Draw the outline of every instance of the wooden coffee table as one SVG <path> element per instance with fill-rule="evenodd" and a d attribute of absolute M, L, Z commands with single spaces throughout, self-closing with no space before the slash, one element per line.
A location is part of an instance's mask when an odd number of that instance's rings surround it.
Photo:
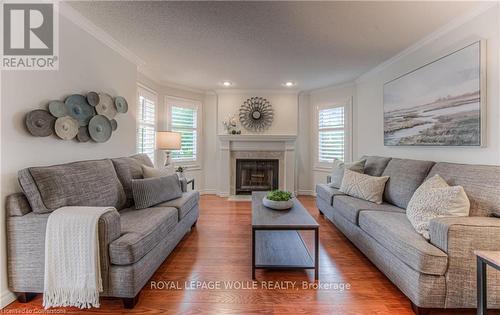
<path fill-rule="evenodd" d="M 293 207 L 288 210 L 273 210 L 266 207 L 262 204 L 262 199 L 268 192 L 252 192 L 252 279 L 255 279 L 255 269 L 315 269 L 315 280 L 319 279 L 319 225 L 299 201 L 295 198 Z M 310 230 L 314 231 L 315 239 L 314 245 L 315 249 L 313 258 L 299 232 L 304 230 Z"/>

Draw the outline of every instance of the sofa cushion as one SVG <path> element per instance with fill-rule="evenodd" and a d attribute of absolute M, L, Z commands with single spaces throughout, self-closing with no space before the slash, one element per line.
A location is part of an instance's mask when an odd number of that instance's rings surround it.
<path fill-rule="evenodd" d="M 175 174 L 175 170 L 173 165 L 171 163 L 170 165 L 160 168 L 156 168 L 145 165 L 142 165 L 141 167 L 143 175 L 144 178 L 148 178 L 159 177 L 167 176 Z"/>
<path fill-rule="evenodd" d="M 184 192 L 181 197 L 162 203 L 156 206 L 165 207 L 175 207 L 178 211 L 179 220 L 182 220 L 189 212 L 192 209 L 198 204 L 199 198 L 199 191 L 190 191 L 188 192 Z"/>
<path fill-rule="evenodd" d="M 387 165 L 391 159 L 390 157 L 370 156 L 364 156 L 360 159 L 365 159 L 366 161 L 364 169 L 364 173 L 373 176 L 381 176 L 385 169 Z"/>
<path fill-rule="evenodd" d="M 462 186 L 449 186 L 443 178 L 437 174 L 432 177 L 427 179 L 415 192 L 410 201 L 406 210 L 407 217 L 415 230 L 425 238 L 430 240 L 429 227 L 431 220 L 440 217 L 464 216 L 468 216 L 469 212 L 470 204 L 469 200 Z"/>
<path fill-rule="evenodd" d="M 356 197 L 379 204 L 382 204 L 385 185 L 388 179 L 387 176 L 378 177 L 365 174 L 362 174 L 346 169 L 344 175 L 340 189 L 343 192 L 348 195 Z"/>
<path fill-rule="evenodd" d="M 155 247 L 158 243 L 163 241 L 167 238 L 169 233 L 176 225 L 178 221 L 178 214 L 177 209 L 170 207 L 156 207 L 137 210 L 130 208 L 120 211 L 121 231 L 121 236 L 110 244 L 109 248 L 110 260 L 112 264 L 119 265 L 126 265 L 135 263 Z"/>
<path fill-rule="evenodd" d="M 42 167 L 33 167 L 19 171 L 18 175 L 20 184 L 28 200 L 33 211 L 39 213 L 50 212 L 64 206 L 112 206 L 118 209 L 122 209 L 125 203 L 125 195 L 123 187 L 118 178 L 112 163 L 108 158 L 103 160 L 98 160 L 82 161 L 58 165 Z"/>
<path fill-rule="evenodd" d="M 378 204 L 364 200 L 349 196 L 343 195 L 345 196 L 338 196 L 334 198 L 333 203 L 334 211 L 340 213 L 344 218 L 357 225 L 358 223 L 359 213 L 364 210 L 371 210 L 404 213 L 404 209 L 395 206 L 387 203 Z"/>
<path fill-rule="evenodd" d="M 500 166 L 494 165 L 471 165 L 451 163 L 440 163 L 435 164 L 428 175 L 428 178 L 438 174 L 450 185 L 454 186 L 459 185 L 463 187 L 470 201 L 470 216 L 487 216 L 493 213 L 500 213 L 500 195 L 499 191 L 500 183 Z"/>
<path fill-rule="evenodd" d="M 333 188 L 340 188 L 344 175 L 345 168 L 346 169 L 359 173 L 363 173 L 366 160 L 355 161 L 350 163 L 345 163 L 340 160 L 335 158 L 333 162 L 333 169 L 331 174 L 329 186 Z"/>
<path fill-rule="evenodd" d="M 447 269 L 447 254 L 428 242 L 419 234 L 414 229 L 404 213 L 377 211 L 361 211 L 359 218 L 359 224 L 360 228 L 376 240 L 380 244 L 413 269 L 425 274 L 436 275 L 444 275 Z"/>
<path fill-rule="evenodd" d="M 182 192 L 178 176 L 175 174 L 170 176 L 149 178 L 143 179 L 133 179 L 131 183 L 134 199 L 134 204 L 136 209 L 142 209 L 159 204 L 160 203 L 174 199 L 182 196 Z"/>
<path fill-rule="evenodd" d="M 430 161 L 425 161 L 405 159 L 400 159 L 393 158 L 389 162 L 382 175 L 390 177 L 386 185 L 384 196 L 384 200 L 401 208 L 406 208 L 414 192 L 422 183 L 426 177 L 434 163 Z"/>
<path fill-rule="evenodd" d="M 130 207 L 133 203 L 133 195 L 131 187 L 131 183 L 132 179 L 143 179 L 142 165 L 153 167 L 152 162 L 146 154 L 138 154 L 130 157 L 126 157 L 116 158 L 112 159 L 112 161 L 119 179 L 122 184 L 127 200 L 126 207 Z"/>
<path fill-rule="evenodd" d="M 333 203 L 334 196 L 341 195 L 346 195 L 343 193 L 339 191 L 341 190 L 334 188 L 333 188 L 326 184 L 316 184 L 316 193 L 318 197 L 328 202 L 329 205 L 332 205 Z"/>

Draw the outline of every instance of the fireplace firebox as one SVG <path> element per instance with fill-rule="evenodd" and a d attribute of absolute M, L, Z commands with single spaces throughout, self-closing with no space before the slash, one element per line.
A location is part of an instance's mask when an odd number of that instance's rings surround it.
<path fill-rule="evenodd" d="M 251 194 L 252 191 L 265 191 L 278 189 L 279 181 L 279 159 L 236 159 L 236 178 L 235 193 L 238 195 Z"/>

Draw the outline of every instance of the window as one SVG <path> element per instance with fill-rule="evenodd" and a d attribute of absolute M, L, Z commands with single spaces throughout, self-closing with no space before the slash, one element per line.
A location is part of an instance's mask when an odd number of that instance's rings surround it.
<path fill-rule="evenodd" d="M 323 163 L 331 163 L 335 158 L 345 161 L 345 113 L 344 115 L 345 107 L 340 105 L 339 107 L 335 107 L 318 109 L 318 162 Z"/>
<path fill-rule="evenodd" d="M 201 116 L 200 114 L 201 104 L 198 102 L 190 100 L 171 97 L 167 97 L 167 103 L 169 118 L 169 126 L 171 131 L 180 132 L 182 136 L 181 139 L 181 149 L 172 151 L 171 156 L 172 160 L 179 162 L 194 162 L 198 160 L 199 150 L 199 142 L 200 120 Z"/>
<path fill-rule="evenodd" d="M 138 86 L 138 103 L 136 139 L 136 153 L 144 153 L 148 155 L 152 161 L 155 161 L 155 136 L 156 112 L 157 94 L 141 86 Z"/>

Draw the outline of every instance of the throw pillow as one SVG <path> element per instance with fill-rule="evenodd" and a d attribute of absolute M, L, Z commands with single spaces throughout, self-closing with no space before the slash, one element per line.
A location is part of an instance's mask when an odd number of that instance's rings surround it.
<path fill-rule="evenodd" d="M 462 186 L 449 186 L 442 177 L 437 174 L 427 180 L 418 187 L 409 202 L 406 210 L 406 214 L 409 220 L 417 232 L 427 239 L 430 239 L 429 230 L 429 225 L 431 220 L 438 217 L 457 216 L 469 216 L 470 202 Z"/>
<path fill-rule="evenodd" d="M 364 174 L 361 174 L 357 172 L 346 169 L 343 178 L 342 183 L 340 187 L 340 191 L 348 195 L 379 204 L 381 204 L 385 186 L 386 183 L 389 178 L 388 176 L 377 177 Z"/>
<path fill-rule="evenodd" d="M 177 175 L 174 174 L 169 176 L 140 179 L 133 179 L 131 184 L 134 201 L 136 209 L 143 209 L 167 201 L 178 198 L 182 196 L 182 192 Z"/>
<path fill-rule="evenodd" d="M 173 165 L 169 165 L 165 167 L 161 168 L 157 168 L 151 167 L 144 165 L 141 166 L 142 169 L 144 179 L 145 178 L 162 177 L 171 175 L 175 174 L 175 171 Z"/>
<path fill-rule="evenodd" d="M 331 181 L 329 186 L 333 188 L 340 188 L 344 174 L 344 170 L 347 169 L 360 173 L 364 173 L 364 168 L 366 161 L 366 159 L 349 163 L 344 163 L 338 159 L 334 159 L 333 164 L 333 168 L 331 176 Z"/>

